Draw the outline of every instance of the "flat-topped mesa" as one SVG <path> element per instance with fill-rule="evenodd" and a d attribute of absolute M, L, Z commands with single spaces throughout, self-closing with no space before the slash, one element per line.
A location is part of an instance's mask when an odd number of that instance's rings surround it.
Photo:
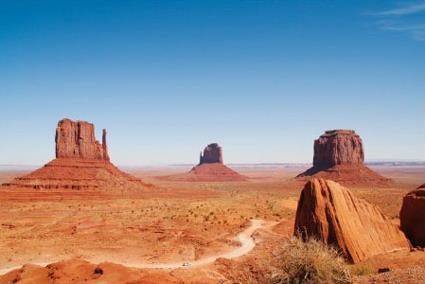
<path fill-rule="evenodd" d="M 336 165 L 341 165 L 345 164 L 354 165 L 363 164 L 364 160 L 364 155 L 362 139 L 352 130 L 328 130 L 316 140 L 314 142 L 314 150 L 313 167 L 320 169 L 324 169 L 332 167 Z"/>
<path fill-rule="evenodd" d="M 393 181 L 384 177 L 370 169 L 364 164 L 364 157 L 363 142 L 359 135 L 352 130 L 346 130 L 339 129 L 327 131 L 314 141 L 314 149 L 313 166 L 297 176 L 298 179 L 308 179 L 313 176 L 333 180 L 341 183 L 345 185 L 364 185 L 387 186 Z"/>
<path fill-rule="evenodd" d="M 106 129 L 103 130 L 102 144 L 97 141 L 95 137 L 95 129 L 93 124 L 85 121 L 73 121 L 69 119 L 63 119 L 58 122 L 55 139 L 56 145 L 56 158 L 72 158 L 109 161 L 108 151 L 106 141 Z"/>
<path fill-rule="evenodd" d="M 223 164 L 222 148 L 216 143 L 213 143 L 208 145 L 204 148 L 203 153 L 201 152 L 200 156 L 200 160 L 199 164 L 214 163 L 219 163 Z"/>

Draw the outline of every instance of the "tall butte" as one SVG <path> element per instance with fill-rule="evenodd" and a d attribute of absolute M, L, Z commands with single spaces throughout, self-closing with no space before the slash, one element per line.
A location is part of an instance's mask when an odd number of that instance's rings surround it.
<path fill-rule="evenodd" d="M 56 158 L 72 158 L 90 160 L 98 160 L 109 161 L 109 158 L 106 140 L 106 129 L 103 129 L 102 144 L 101 144 L 95 139 L 94 126 L 93 124 L 83 121 L 73 121 L 69 119 L 64 119 L 59 122 L 56 131 L 55 141 L 56 143 Z"/>
<path fill-rule="evenodd" d="M 213 143 L 206 146 L 200 155 L 199 164 L 192 168 L 188 173 L 173 175 L 172 176 L 158 177 L 162 179 L 178 181 L 199 182 L 215 182 L 238 181 L 246 181 L 247 177 L 244 176 L 224 165 L 223 160 L 223 153 L 222 148 L 217 143 Z"/>
<path fill-rule="evenodd" d="M 222 148 L 217 143 L 213 143 L 206 146 L 203 151 L 200 155 L 200 160 L 197 166 L 193 167 L 187 175 L 189 179 L 196 181 L 237 181 L 244 181 L 248 179 L 244 176 L 224 165 L 223 160 L 223 153 Z"/>
<path fill-rule="evenodd" d="M 148 186 L 139 179 L 120 170 L 110 162 L 106 138 L 106 129 L 103 130 L 102 144 L 95 139 L 95 128 L 93 124 L 85 121 L 73 121 L 69 119 L 63 119 L 58 122 L 55 139 L 56 145 L 56 158 L 40 168 L 27 175 L 16 178 L 9 183 L 3 184 L 3 186 L 18 188 L 51 189 L 108 189 L 112 190 L 117 189 L 137 188 L 141 186 Z"/>
<path fill-rule="evenodd" d="M 371 185 L 384 186 L 389 184 L 391 180 L 380 175 L 370 169 L 364 165 L 364 154 L 362 138 L 352 130 L 328 130 L 314 141 L 314 148 L 313 167 L 298 175 L 297 178 L 302 179 L 312 177 L 317 177 L 334 180 L 343 184 L 352 185 Z"/>

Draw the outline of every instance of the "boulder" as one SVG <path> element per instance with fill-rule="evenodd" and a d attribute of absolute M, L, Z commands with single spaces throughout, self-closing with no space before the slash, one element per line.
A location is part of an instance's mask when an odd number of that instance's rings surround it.
<path fill-rule="evenodd" d="M 217 143 L 213 143 L 208 145 L 204 148 L 203 153 L 201 152 L 200 156 L 200 160 L 199 164 L 214 163 L 223 163 L 223 158 L 222 149 Z"/>
<path fill-rule="evenodd" d="M 417 188 L 419 189 L 410 192 L 403 198 L 403 202 L 402 207 L 400 212 L 400 216 L 401 228 L 414 246 L 425 247 L 425 184 Z"/>
<path fill-rule="evenodd" d="M 357 263 L 370 257 L 376 255 L 398 250 L 406 250 L 410 249 L 410 243 L 398 226 L 394 224 L 375 206 L 370 204 L 364 200 L 357 198 L 346 188 L 333 181 L 321 179 L 312 179 L 306 183 L 299 200 L 296 214 L 295 229 L 294 234 L 303 238 L 314 237 L 338 248 L 345 257 L 354 263 Z"/>

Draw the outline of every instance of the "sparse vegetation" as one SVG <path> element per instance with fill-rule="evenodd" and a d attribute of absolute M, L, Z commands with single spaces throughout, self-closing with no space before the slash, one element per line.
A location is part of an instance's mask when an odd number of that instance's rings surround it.
<path fill-rule="evenodd" d="M 350 270 L 353 275 L 359 276 L 363 276 L 372 274 L 375 272 L 376 272 L 370 265 L 366 264 L 360 264 L 356 265 L 353 265 L 350 269 Z"/>
<path fill-rule="evenodd" d="M 312 239 L 305 242 L 298 238 L 292 237 L 276 254 L 280 263 L 283 274 L 276 279 L 275 283 L 283 284 L 286 283 L 334 283 L 341 284 L 352 283 L 350 272 L 343 258 L 341 258 L 336 250 L 319 241 Z"/>

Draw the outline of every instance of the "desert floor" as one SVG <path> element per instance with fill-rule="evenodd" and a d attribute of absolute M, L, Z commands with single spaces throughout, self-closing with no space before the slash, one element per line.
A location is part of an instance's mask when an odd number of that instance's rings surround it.
<path fill-rule="evenodd" d="M 112 271 L 108 283 L 118 283 L 131 280 L 134 275 L 166 282 L 230 283 L 235 282 L 261 282 L 263 275 L 275 273 L 278 269 L 272 254 L 292 233 L 298 197 L 304 183 L 291 178 L 305 169 L 301 167 L 266 166 L 260 167 L 233 167 L 251 179 L 246 182 L 207 183 L 163 181 L 155 177 L 185 171 L 185 167 L 176 168 L 124 169 L 156 186 L 151 190 L 129 195 L 123 192 L 104 194 L 97 192 L 60 192 L 37 190 L 0 190 L 0 274 L 29 263 L 43 265 L 60 261 L 69 261 L 76 271 L 84 271 L 83 267 L 105 262 L 103 270 Z M 352 267 L 356 282 L 363 283 L 384 282 L 388 280 L 423 283 L 425 279 L 425 251 L 415 251 L 408 253 L 393 253 L 377 257 Z M 350 189 L 358 196 L 380 207 L 385 214 L 397 222 L 403 196 L 425 181 L 425 167 L 386 166 L 372 168 L 380 173 L 395 180 L 395 184 L 389 188 L 358 187 Z M 244 255 L 230 260 L 223 258 L 202 263 L 207 257 L 224 255 L 242 245 L 235 237 L 249 228 L 254 220 L 261 220 L 263 225 L 253 232 L 252 236 L 256 243 L 255 247 Z M 134 269 L 134 267 L 154 267 L 166 263 L 187 263 L 191 266 L 184 267 L 169 267 L 165 269 Z M 15 176 L 22 175 L 23 171 L 2 171 L 0 175 L 0 184 Z M 81 272 L 74 280 L 97 281 Z M 377 275 L 376 270 L 382 267 L 389 267 L 391 272 Z M 12 276 L 0 278 L 0 283 L 8 283 Z"/>

